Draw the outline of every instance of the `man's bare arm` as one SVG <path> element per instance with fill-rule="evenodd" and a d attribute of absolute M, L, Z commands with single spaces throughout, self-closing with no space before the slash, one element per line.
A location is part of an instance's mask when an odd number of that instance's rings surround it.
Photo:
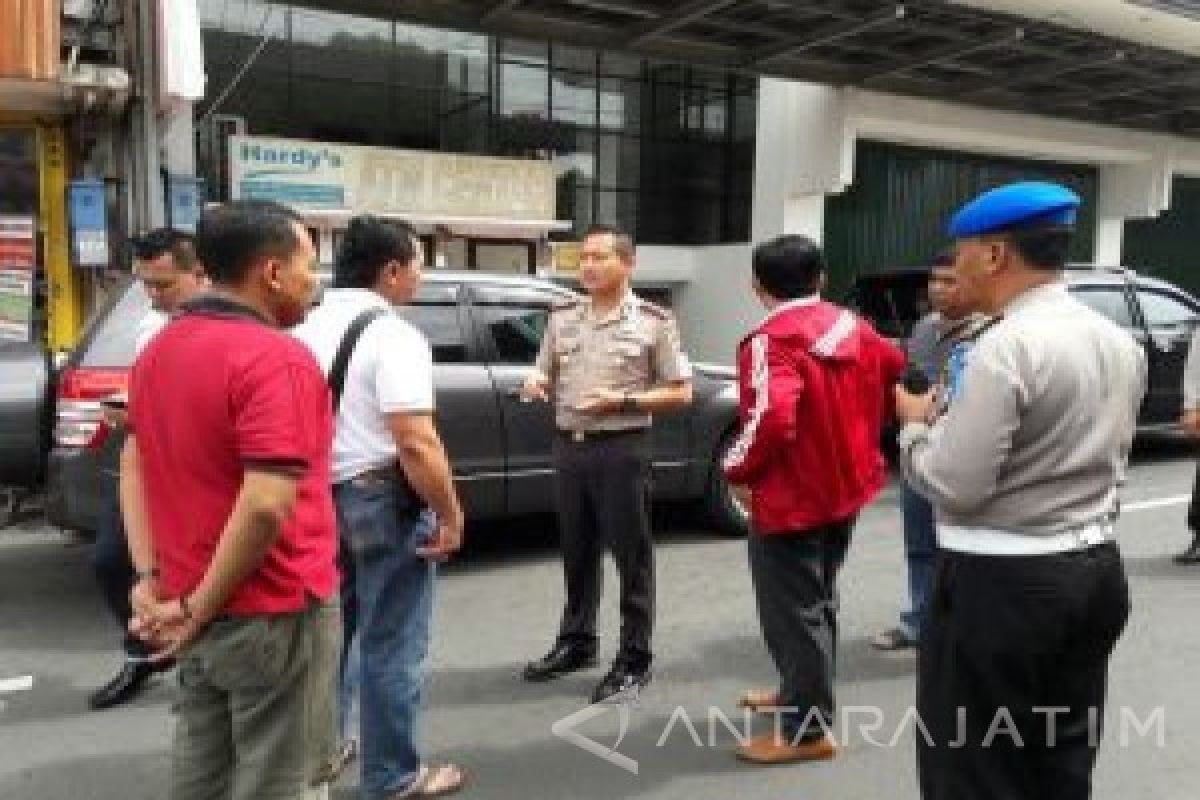
<path fill-rule="evenodd" d="M 235 591 L 263 561 L 292 512 L 298 491 L 299 477 L 284 471 L 246 469 L 241 487 L 204 578 L 188 600 L 191 612 L 201 620 L 206 621 L 219 614 Z"/>
<path fill-rule="evenodd" d="M 461 521 L 462 511 L 454 486 L 451 467 L 431 413 L 411 413 L 399 412 L 387 415 L 388 424 L 397 447 L 400 465 L 414 490 L 437 515 L 443 521 Z"/>

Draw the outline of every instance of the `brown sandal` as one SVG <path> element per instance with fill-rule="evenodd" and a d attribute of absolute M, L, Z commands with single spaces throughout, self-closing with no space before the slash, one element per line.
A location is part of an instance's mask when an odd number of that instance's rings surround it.
<path fill-rule="evenodd" d="M 461 790 L 466 784 L 466 775 L 458 766 L 451 764 L 430 766 L 422 765 L 413 784 L 407 789 L 400 793 L 393 795 L 390 800 L 404 800 L 408 798 L 425 798 L 440 797 L 455 793 Z"/>
<path fill-rule="evenodd" d="M 758 712 L 767 709 L 778 708 L 780 701 L 779 695 L 777 691 L 766 689 L 750 689 L 743 693 L 739 701 L 739 707 L 747 709 L 753 712 Z"/>

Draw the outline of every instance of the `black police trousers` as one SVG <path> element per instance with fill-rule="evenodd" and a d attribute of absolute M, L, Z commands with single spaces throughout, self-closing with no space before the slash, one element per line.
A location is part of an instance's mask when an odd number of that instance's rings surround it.
<path fill-rule="evenodd" d="M 1131 604 L 1124 569 L 1116 544 L 1109 543 L 1066 554 L 1030 556 L 982 556 L 943 551 L 939 554 L 929 625 L 920 645 L 917 696 L 918 715 L 927 732 L 915 730 L 922 800 L 1083 800 L 1091 794 L 1091 776 L 1101 736 L 1109 658 L 1127 620 Z"/>
<path fill-rule="evenodd" d="M 135 570 L 129 551 L 118 499 L 115 493 L 106 500 L 100 516 L 93 552 L 93 568 L 106 602 L 122 633 L 124 649 L 129 658 L 144 658 L 149 652 L 148 646 L 129 632 L 129 625 L 132 614 L 130 596 L 135 580 Z"/>
<path fill-rule="evenodd" d="M 650 520 L 651 438 L 649 431 L 634 431 L 577 442 L 560 433 L 555 438 L 556 496 L 564 570 L 566 599 L 557 643 L 594 650 L 597 644 L 596 621 L 603 585 L 602 559 L 606 546 L 612 553 L 619 573 L 621 626 L 618 660 L 635 669 L 647 669 L 652 659 L 651 641 L 655 608 L 655 577 L 654 548 Z"/>

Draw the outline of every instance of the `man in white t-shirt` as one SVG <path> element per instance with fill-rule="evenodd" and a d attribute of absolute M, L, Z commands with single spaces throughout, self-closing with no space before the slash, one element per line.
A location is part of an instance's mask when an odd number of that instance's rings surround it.
<path fill-rule="evenodd" d="M 148 662 L 145 644 L 128 632 L 130 609 L 129 595 L 135 576 L 127 545 L 115 485 L 101 518 L 94 549 L 93 566 L 106 600 L 125 637 L 125 658 L 118 673 L 89 697 L 90 708 L 100 710 L 121 704 L 138 692 L 154 672 L 167 668 L 170 664 Z M 168 228 L 160 228 L 130 240 L 135 260 L 134 273 L 143 285 L 151 301 L 151 310 L 138 322 L 135 339 L 135 354 L 140 354 L 146 345 L 166 324 L 173 313 L 207 286 L 207 281 L 197 258 L 192 234 Z M 124 422 L 124 413 L 115 407 L 106 409 L 106 422 L 115 430 L 122 429 Z"/>
<path fill-rule="evenodd" d="M 426 338 L 392 309 L 410 301 L 421 279 L 420 246 L 408 225 L 362 216 L 349 222 L 335 265 L 333 288 L 326 292 L 321 303 L 293 333 L 312 349 L 335 391 L 336 430 L 333 457 L 333 488 L 343 549 L 345 628 L 347 642 L 357 635 L 361 657 L 361 720 L 364 797 L 370 800 L 449 793 L 463 785 L 463 772 L 454 765 L 429 766 L 421 761 L 415 739 L 424 661 L 428 650 L 435 564 L 453 554 L 461 545 L 464 517 L 453 483 L 451 469 L 434 422 L 433 356 Z M 344 370 L 344 389 L 338 399 L 338 362 Z M 330 769 L 336 773 L 348 756 Z M 353 342 L 353 328 L 362 332 Z"/>

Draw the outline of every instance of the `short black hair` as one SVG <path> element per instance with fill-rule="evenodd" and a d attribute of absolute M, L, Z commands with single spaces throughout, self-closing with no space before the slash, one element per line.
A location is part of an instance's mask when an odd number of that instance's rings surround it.
<path fill-rule="evenodd" d="M 414 231 L 407 223 L 383 219 L 368 215 L 351 218 L 344 234 L 334 265 L 333 288 L 370 288 L 375 286 L 385 265 L 392 261 L 399 261 L 408 264 L 417 254 Z"/>
<path fill-rule="evenodd" d="M 149 261 L 157 259 L 169 253 L 176 269 L 189 272 L 195 271 L 198 266 L 194 236 L 188 232 L 167 227 L 161 227 L 130 238 L 130 244 L 135 258 L 140 261 Z"/>
<path fill-rule="evenodd" d="M 632 262 L 635 257 L 636 247 L 633 237 L 621 228 L 614 225 L 598 223 L 592 225 L 585 231 L 584 239 L 594 236 L 608 235 L 612 237 L 614 251 L 623 259 L 628 262 Z"/>
<path fill-rule="evenodd" d="M 825 272 L 825 261 L 820 247 L 809 237 L 801 235 L 783 235 L 757 246 L 753 254 L 752 265 L 753 273 L 762 289 L 776 299 L 788 300 L 811 295 L 819 290 L 822 277 Z"/>
<path fill-rule="evenodd" d="M 299 247 L 299 237 L 294 225 L 302 220 L 294 211 L 276 202 L 265 200 L 238 200 L 207 209 L 201 216 L 197 227 L 196 240 L 197 254 L 210 279 L 219 286 L 236 287 L 243 283 L 254 264 L 267 257 L 287 258 Z"/>
<path fill-rule="evenodd" d="M 1073 228 L 1066 226 L 1056 226 L 1039 225 L 1031 227 L 1017 229 L 1005 232 L 1004 238 L 1010 242 L 1028 266 L 1045 271 L 1058 271 L 1065 268 L 1069 255 L 1073 232 Z"/>
<path fill-rule="evenodd" d="M 936 254 L 930 261 L 929 267 L 932 269 L 945 268 L 954 266 L 956 259 L 954 249 L 943 249 Z"/>

